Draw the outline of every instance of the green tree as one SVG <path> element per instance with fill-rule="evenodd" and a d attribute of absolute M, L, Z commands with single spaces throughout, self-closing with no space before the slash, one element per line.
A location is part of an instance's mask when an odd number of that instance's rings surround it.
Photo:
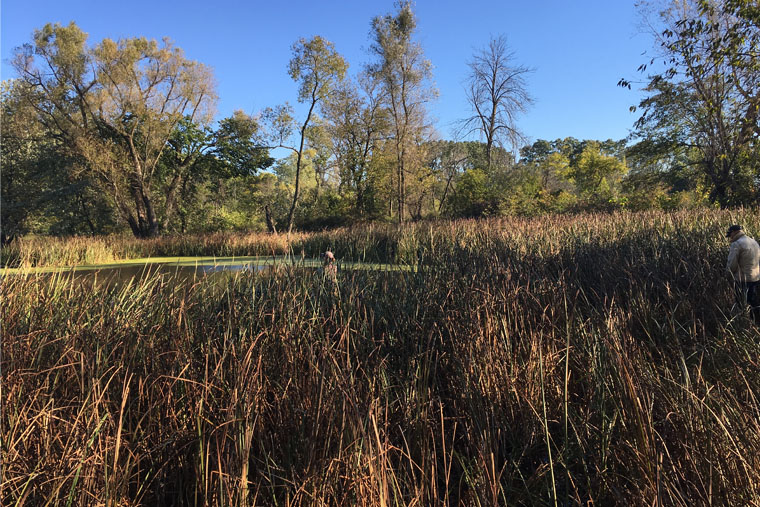
<path fill-rule="evenodd" d="M 578 193 L 596 204 L 601 204 L 611 199 L 614 195 L 615 186 L 627 171 L 626 163 L 617 158 L 604 154 L 600 143 L 588 143 L 582 152 L 576 164 L 568 168 L 567 175 L 575 183 Z"/>
<path fill-rule="evenodd" d="M 161 222 L 153 193 L 155 176 L 163 153 L 178 124 L 186 117 L 203 122 L 208 121 L 216 98 L 210 70 L 201 64 L 189 60 L 166 39 L 161 43 L 143 38 L 132 38 L 115 41 L 106 38 L 92 49 L 86 47 L 87 35 L 72 22 L 67 26 L 49 24 L 35 32 L 33 42 L 18 48 L 14 60 L 15 69 L 26 86 L 25 100 L 33 108 L 44 127 L 65 145 L 71 154 L 82 160 L 81 169 L 113 200 L 120 215 L 137 237 L 153 236 L 159 232 Z"/>
<path fill-rule="evenodd" d="M 404 221 L 406 213 L 407 188 L 406 181 L 407 173 L 416 171 L 420 167 L 414 163 L 420 160 L 415 154 L 428 126 L 427 114 L 425 104 L 435 96 L 435 90 L 427 83 L 431 77 L 431 63 L 426 60 L 421 46 L 413 38 L 417 23 L 409 0 L 397 4 L 398 10 L 394 15 L 378 16 L 372 20 L 372 36 L 371 53 L 376 57 L 376 61 L 368 66 L 368 73 L 376 78 L 381 84 L 390 118 L 395 152 L 395 174 L 397 209 L 397 219 L 400 224 Z"/>
<path fill-rule="evenodd" d="M 340 191 L 353 196 L 353 208 L 359 218 L 366 217 L 374 207 L 370 200 L 374 178 L 372 172 L 372 160 L 381 140 L 386 134 L 388 127 L 388 117 L 384 108 L 379 84 L 372 76 L 365 73 L 361 75 L 356 82 L 348 81 L 335 90 L 325 105 L 324 112 L 332 142 L 332 146 L 340 177 Z"/>
<path fill-rule="evenodd" d="M 21 83 L 10 81 L 3 81 L 0 99 L 1 112 L 0 123 L 0 155 L 2 159 L 2 170 L 0 174 L 0 244 L 4 245 L 27 232 L 30 217 L 39 205 L 36 199 L 29 199 L 30 196 L 38 196 L 42 193 L 40 173 L 43 166 L 40 162 L 48 146 L 44 145 L 40 126 L 35 124 L 32 112 L 24 109 L 19 97 L 19 87 Z"/>
<path fill-rule="evenodd" d="M 186 118 L 178 124 L 168 142 L 168 146 L 163 153 L 160 168 L 163 172 L 158 179 L 162 182 L 165 198 L 163 227 L 169 227 L 175 212 L 180 212 L 181 230 L 185 230 L 185 219 L 194 200 L 202 200 L 197 192 L 200 184 L 208 183 L 218 186 L 220 181 L 253 175 L 262 169 L 269 167 L 274 162 L 264 145 L 260 128 L 257 120 L 241 111 L 235 111 L 230 117 L 220 120 L 216 130 L 194 123 L 190 118 Z"/>
<path fill-rule="evenodd" d="M 651 136 L 644 136 L 644 138 L 626 149 L 626 161 L 630 169 L 628 173 L 621 182 L 627 207 L 634 210 L 653 208 L 673 209 L 683 206 L 708 204 L 705 180 L 701 171 L 698 154 L 692 154 L 697 150 L 691 149 L 682 149 L 675 140 L 669 141 L 665 136 L 658 138 Z M 670 132 L 678 132 L 682 129 L 675 129 Z M 679 110 L 671 113 L 678 114 Z"/>
<path fill-rule="evenodd" d="M 636 125 L 638 136 L 686 153 L 698 163 L 705 182 L 710 188 L 709 199 L 723 206 L 757 202 L 760 197 L 760 168 L 758 112 L 760 108 L 760 33 L 758 26 L 760 8 L 754 0 L 689 0 L 672 3 L 659 13 L 664 26 L 653 35 L 661 51 L 665 69 L 651 76 L 646 90 L 649 94 L 638 106 L 643 112 Z M 657 59 L 639 67 L 645 72 Z M 619 84 L 630 87 L 630 82 L 624 79 Z"/>
<path fill-rule="evenodd" d="M 451 215 L 455 217 L 468 217 L 466 218 L 479 217 L 488 214 L 490 193 L 489 192 L 488 177 L 485 171 L 481 169 L 468 169 L 459 178 L 448 207 Z"/>
<path fill-rule="evenodd" d="M 342 56 L 336 52 L 332 43 L 318 35 L 309 40 L 301 39 L 292 46 L 293 56 L 289 64 L 289 76 L 299 84 L 298 101 L 306 104 L 308 108 L 304 121 L 300 124 L 296 146 L 288 143 L 293 131 L 293 111 L 287 104 L 266 112 L 272 126 L 272 131 L 277 147 L 284 148 L 292 151 L 296 158 L 292 203 L 288 212 L 286 225 L 289 233 L 291 232 L 301 189 L 301 175 L 304 153 L 307 146 L 308 130 L 314 118 L 318 104 L 326 99 L 334 88 L 343 80 L 348 66 Z"/>
<path fill-rule="evenodd" d="M 25 99 L 29 91 L 21 80 L 3 81 L 0 99 L 0 157 L 2 164 L 0 176 L 0 241 L 3 245 L 16 237 L 28 233 L 44 233 L 93 234 L 110 231 L 114 227 L 113 208 L 107 198 L 97 191 L 85 172 L 78 170 L 82 162 L 67 150 L 65 144 L 50 132 L 38 121 L 36 112 Z"/>
<path fill-rule="evenodd" d="M 628 171 L 625 162 L 626 140 L 615 141 L 610 139 L 604 141 L 592 140 L 579 140 L 572 137 L 550 141 L 540 140 L 521 149 L 520 170 L 516 176 L 516 184 L 535 189 L 536 211 L 560 212 L 576 206 L 576 197 L 582 198 L 588 205 L 608 207 L 611 199 L 618 197 L 620 179 Z"/>
<path fill-rule="evenodd" d="M 428 159 L 427 164 L 435 178 L 434 191 L 437 202 L 437 211 L 440 215 L 448 204 L 447 200 L 452 194 L 456 187 L 458 180 L 466 170 L 485 166 L 479 164 L 480 147 L 481 143 L 476 142 L 432 141 L 427 146 Z"/>

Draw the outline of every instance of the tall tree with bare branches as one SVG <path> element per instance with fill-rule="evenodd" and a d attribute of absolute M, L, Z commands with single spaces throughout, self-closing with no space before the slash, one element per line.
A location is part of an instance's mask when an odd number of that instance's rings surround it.
<path fill-rule="evenodd" d="M 532 103 L 532 99 L 527 89 L 526 77 L 532 70 L 526 66 L 515 64 L 514 52 L 510 52 L 504 35 L 490 39 L 488 46 L 476 52 L 469 63 L 470 71 L 466 89 L 468 103 L 472 108 L 473 114 L 462 121 L 462 134 L 467 135 L 477 132 L 484 138 L 486 145 L 486 156 L 489 169 L 493 163 L 493 145 L 502 146 L 508 143 L 515 147 L 525 138 L 517 126 L 517 117 L 526 111 Z"/>

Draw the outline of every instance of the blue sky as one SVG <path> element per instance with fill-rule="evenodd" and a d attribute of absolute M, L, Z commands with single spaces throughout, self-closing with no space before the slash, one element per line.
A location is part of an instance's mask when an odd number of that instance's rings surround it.
<path fill-rule="evenodd" d="M 635 70 L 645 59 L 644 52 L 652 49 L 651 39 L 637 30 L 639 18 L 633 0 L 417 0 L 414 5 L 418 20 L 418 39 L 433 66 L 434 80 L 440 96 L 429 108 L 441 138 L 451 138 L 454 121 L 469 115 L 463 84 L 468 72 L 466 63 L 476 49 L 486 45 L 491 35 L 505 35 L 518 63 L 536 69 L 527 79 L 535 104 L 519 121 L 519 127 L 533 140 L 572 136 L 581 139 L 619 139 L 627 136 L 636 116 L 628 107 L 639 102 L 640 93 L 615 86 L 620 77 L 637 77 Z M 33 31 L 48 22 L 76 23 L 90 35 L 90 44 L 108 38 L 136 36 L 172 39 L 189 57 L 213 67 L 218 84 L 218 115 L 226 115 L 238 108 L 250 113 L 287 101 L 295 104 L 297 88 L 287 75 L 291 44 L 301 37 L 320 35 L 332 41 L 349 63 L 351 73 L 355 73 L 369 60 L 368 49 L 371 18 L 394 11 L 393 1 L 298 0 L 286 1 L 204 1 L 132 0 L 68 1 L 2 0 L 1 27 L 2 79 L 15 76 L 9 62 L 14 47 L 30 40 Z"/>

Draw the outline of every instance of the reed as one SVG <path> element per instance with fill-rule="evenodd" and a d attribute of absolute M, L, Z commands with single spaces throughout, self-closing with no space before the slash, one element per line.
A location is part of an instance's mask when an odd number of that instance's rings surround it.
<path fill-rule="evenodd" d="M 405 224 L 402 228 L 395 224 L 372 223 L 319 232 L 283 234 L 247 233 L 217 233 L 201 235 L 166 236 L 149 239 L 136 239 L 130 236 L 82 237 L 33 237 L 21 238 L 4 247 L 0 253 L 0 264 L 7 267 L 33 267 L 90 265 L 138 258 L 210 256 L 218 257 L 288 255 L 314 257 L 329 248 L 342 260 L 375 263 L 420 264 L 429 256 L 439 257 L 456 246 L 470 250 L 498 242 L 509 242 L 519 252 L 530 252 L 542 255 L 555 252 L 561 248 L 566 251 L 576 245 L 581 248 L 593 248 L 597 244 L 650 234 L 658 235 L 658 241 L 672 243 L 688 234 L 708 237 L 711 242 L 720 245 L 725 224 L 741 222 L 752 231 L 760 221 L 756 209 L 716 210 L 702 209 L 666 213 L 658 211 L 636 213 L 620 212 L 611 214 L 561 215 L 546 215 L 535 218 L 508 217 L 485 220 L 421 222 Z"/>
<path fill-rule="evenodd" d="M 721 235 L 728 223 L 739 222 L 752 231 L 760 231 L 757 210 L 667 214 L 654 213 L 415 224 L 402 228 L 370 226 L 301 236 L 293 240 L 310 256 L 329 245 L 343 258 L 416 263 L 416 271 L 340 271 L 337 282 L 296 266 L 187 284 L 159 275 L 120 288 L 86 284 L 61 274 L 2 279 L 2 505 L 566 505 L 570 504 L 681 505 L 760 505 L 760 333 L 744 314 L 732 313 L 730 288 L 723 271 L 727 245 Z"/>

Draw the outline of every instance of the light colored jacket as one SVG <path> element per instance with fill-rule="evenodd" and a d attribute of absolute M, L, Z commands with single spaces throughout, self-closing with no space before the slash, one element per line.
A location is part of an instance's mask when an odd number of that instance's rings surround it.
<path fill-rule="evenodd" d="M 751 282 L 760 281 L 760 245 L 753 239 L 740 232 L 737 236 L 731 243 L 728 257 L 727 268 L 732 274 L 735 280 L 742 282 Z"/>

